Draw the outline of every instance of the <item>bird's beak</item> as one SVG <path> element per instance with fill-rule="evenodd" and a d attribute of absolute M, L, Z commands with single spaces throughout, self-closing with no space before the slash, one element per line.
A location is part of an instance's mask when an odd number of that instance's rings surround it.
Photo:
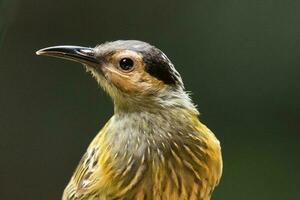
<path fill-rule="evenodd" d="M 100 63 L 98 59 L 96 58 L 95 53 L 93 48 L 84 47 L 76 46 L 52 46 L 54 47 L 49 47 L 42 49 L 38 50 L 36 53 L 38 55 L 42 55 L 54 57 L 62 58 L 78 62 L 83 64 L 87 64 L 91 65 Z"/>

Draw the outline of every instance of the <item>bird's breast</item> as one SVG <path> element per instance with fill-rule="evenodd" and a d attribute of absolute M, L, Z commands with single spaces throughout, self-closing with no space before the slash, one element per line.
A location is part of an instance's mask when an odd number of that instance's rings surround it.
<path fill-rule="evenodd" d="M 193 200 L 208 199 L 221 174 L 221 170 L 222 166 L 220 148 L 218 142 L 212 133 L 196 119 L 197 124 L 188 124 L 186 121 L 174 123 L 170 123 L 169 117 L 162 117 L 151 121 L 151 116 L 127 116 L 117 117 L 113 117 L 105 127 L 101 131 L 89 147 L 88 152 L 93 152 L 93 149 L 97 148 L 97 160 L 96 167 L 87 177 L 88 180 L 75 181 L 79 183 L 86 181 L 86 185 L 81 192 L 87 194 L 96 194 L 107 199 L 162 199 L 166 200 L 177 199 L 186 199 Z M 89 155 L 85 160 L 93 161 Z M 90 170 L 86 170 L 82 173 L 88 174 Z"/>

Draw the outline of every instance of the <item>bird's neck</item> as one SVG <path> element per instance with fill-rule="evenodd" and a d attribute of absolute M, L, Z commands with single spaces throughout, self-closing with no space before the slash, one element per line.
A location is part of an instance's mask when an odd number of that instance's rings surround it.
<path fill-rule="evenodd" d="M 185 110 L 196 115 L 200 115 L 196 107 L 193 103 L 188 94 L 182 89 L 175 90 L 171 90 L 169 88 L 158 92 L 151 95 L 146 96 L 138 94 L 134 95 L 125 95 L 127 94 L 115 96 L 113 97 L 114 105 L 114 110 L 116 115 L 122 115 L 130 113 L 139 114 L 147 112 L 150 113 L 155 113 L 169 115 L 171 111 L 178 110 Z"/>
<path fill-rule="evenodd" d="M 197 116 L 198 114 L 191 110 L 173 107 L 168 109 L 154 110 L 150 111 L 148 110 L 136 112 L 124 112 L 120 110 L 112 117 L 105 129 L 105 133 L 100 135 L 103 147 L 111 149 L 110 155 L 124 155 L 124 160 L 128 159 L 132 156 L 136 158 L 141 158 L 146 156 L 149 160 L 153 156 L 157 156 L 158 153 L 166 150 L 167 145 L 176 141 L 180 142 L 182 138 L 187 136 L 187 133 L 193 133 L 194 121 L 199 122 Z M 103 152 L 107 152 L 104 149 Z"/>

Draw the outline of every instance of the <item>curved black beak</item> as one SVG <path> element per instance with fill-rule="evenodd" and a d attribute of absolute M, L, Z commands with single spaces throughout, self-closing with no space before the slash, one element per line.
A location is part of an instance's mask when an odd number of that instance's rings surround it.
<path fill-rule="evenodd" d="M 35 53 L 38 55 L 42 55 L 54 57 L 62 58 L 78 62 L 85 64 L 96 64 L 100 63 L 98 59 L 95 57 L 95 53 L 93 48 L 84 47 L 76 46 L 69 46 L 65 45 L 67 46 L 57 46 L 49 47 L 42 49 L 39 50 Z"/>

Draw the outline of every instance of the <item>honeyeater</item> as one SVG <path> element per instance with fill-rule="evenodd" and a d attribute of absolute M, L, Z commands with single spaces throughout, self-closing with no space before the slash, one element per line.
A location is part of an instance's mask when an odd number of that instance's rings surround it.
<path fill-rule="evenodd" d="M 185 88 L 181 77 L 168 57 L 159 49 L 145 42 L 134 40 L 119 40 L 104 43 L 93 48 L 74 46 L 54 46 L 39 50 L 36 54 L 62 58 L 82 63 L 97 81 L 100 86 L 111 96 L 114 104 L 114 114 L 92 141 L 64 191 L 62 199 L 68 200 L 209 200 L 215 187 L 219 182 L 222 172 L 222 160 L 220 144 L 214 134 L 204 124 L 199 121 L 199 113 Z"/>

